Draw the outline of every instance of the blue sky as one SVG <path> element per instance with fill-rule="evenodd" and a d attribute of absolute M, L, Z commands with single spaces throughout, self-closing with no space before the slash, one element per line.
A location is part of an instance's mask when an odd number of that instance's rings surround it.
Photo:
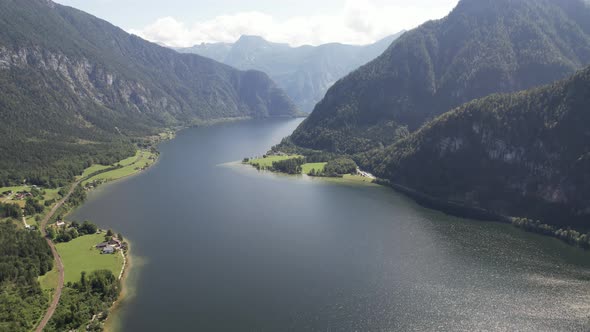
<path fill-rule="evenodd" d="M 146 39 L 172 46 L 189 46 L 203 42 L 233 42 L 243 34 L 251 34 L 260 35 L 271 41 L 289 43 L 293 45 L 311 44 L 316 45 L 329 42 L 339 42 L 355 44 L 367 44 L 404 29 L 410 29 L 428 20 L 444 17 L 456 4 L 458 0 L 301 0 L 294 1 L 273 0 L 105 0 L 55 0 L 56 2 L 83 10 L 106 20 Z"/>

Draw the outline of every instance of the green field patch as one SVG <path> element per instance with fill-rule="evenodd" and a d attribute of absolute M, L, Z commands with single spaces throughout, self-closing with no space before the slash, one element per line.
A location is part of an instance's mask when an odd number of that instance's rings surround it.
<path fill-rule="evenodd" d="M 321 177 L 320 179 L 326 180 L 327 181 L 340 183 L 351 184 L 357 184 L 376 185 L 371 178 L 365 177 L 358 175 L 347 174 L 340 177 Z"/>
<path fill-rule="evenodd" d="M 109 168 L 113 166 L 106 165 L 102 165 L 96 164 L 86 168 L 81 176 L 81 178 L 83 178 L 87 177 L 96 172 L 98 172 Z"/>
<path fill-rule="evenodd" d="M 122 160 L 119 162 L 117 164 L 125 167 L 133 164 L 141 157 L 144 152 L 145 151 L 138 150 L 135 155 L 126 159 Z"/>
<path fill-rule="evenodd" d="M 65 282 L 77 282 L 80 278 L 81 272 L 85 272 L 89 273 L 93 271 L 105 269 L 112 271 L 115 276 L 119 276 L 123 266 L 123 259 L 120 253 L 112 254 L 101 254 L 100 250 L 95 248 L 96 245 L 104 241 L 104 234 L 96 234 L 82 236 L 67 243 L 60 243 L 56 245 L 58 252 L 62 259 L 64 266 L 65 278 Z"/>
<path fill-rule="evenodd" d="M 26 191 L 30 191 L 31 189 L 31 187 L 27 186 L 13 186 L 11 187 L 1 187 L 0 190 L 0 195 L 5 192 L 11 191 L 15 193 L 17 192 Z"/>
<path fill-rule="evenodd" d="M 39 281 L 42 290 L 47 291 L 51 291 L 56 289 L 58 285 L 59 274 L 58 273 L 55 262 L 54 261 L 54 266 L 52 270 L 48 272 L 44 275 L 39 277 L 38 281 Z"/>
<path fill-rule="evenodd" d="M 124 167 L 101 173 L 87 180 L 83 181 L 82 185 L 84 186 L 89 183 L 96 181 L 103 181 L 105 182 L 112 181 L 132 175 L 137 173 L 148 166 L 154 163 L 156 156 L 152 153 L 148 151 L 139 151 L 136 156 L 128 158 L 118 163 L 116 163 Z"/>
<path fill-rule="evenodd" d="M 272 167 L 273 162 L 276 162 L 291 159 L 297 158 L 301 158 L 303 156 L 297 155 L 290 155 L 286 156 L 267 156 L 266 158 L 262 158 L 250 159 L 247 163 L 254 166 L 258 165 L 261 168 L 268 168 Z"/>
<path fill-rule="evenodd" d="M 308 175 L 311 171 L 312 169 L 316 171 L 317 172 L 323 172 L 324 168 L 327 163 L 325 162 L 321 162 L 323 163 L 309 163 L 302 165 L 302 173 Z"/>

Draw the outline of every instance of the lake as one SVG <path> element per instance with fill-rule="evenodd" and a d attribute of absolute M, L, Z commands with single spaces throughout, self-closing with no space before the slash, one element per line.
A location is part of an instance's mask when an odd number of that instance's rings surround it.
<path fill-rule="evenodd" d="M 249 166 L 227 163 L 262 154 L 294 130 L 301 120 L 263 120 L 232 123 L 217 126 L 184 130 L 173 140 L 160 144 L 161 158 L 157 164 L 140 175 L 102 187 L 91 193 L 87 202 L 72 215 L 75 220 L 89 220 L 123 233 L 131 241 L 134 265 L 129 280 L 130 294 L 111 318 L 120 331 L 467 331 L 490 330 L 531 331 L 590 331 L 590 254 L 554 239 L 524 232 L 507 225 L 454 218 L 422 207 L 387 188 L 369 185 L 346 185 L 315 179 L 260 173 Z"/>

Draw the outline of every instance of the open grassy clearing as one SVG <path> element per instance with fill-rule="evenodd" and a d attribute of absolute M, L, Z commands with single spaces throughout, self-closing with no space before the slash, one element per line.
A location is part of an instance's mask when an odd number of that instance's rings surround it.
<path fill-rule="evenodd" d="M 343 183 L 354 184 L 363 184 L 378 185 L 373 183 L 373 179 L 366 177 L 365 177 L 358 175 L 347 174 L 341 177 L 320 177 L 319 179 L 325 180 L 327 181 Z"/>
<path fill-rule="evenodd" d="M 112 167 L 113 166 L 104 165 L 100 165 L 96 164 L 98 165 L 93 165 L 88 168 L 85 169 L 83 173 L 80 177 L 83 178 L 88 176 L 96 172 L 101 171 L 110 167 Z"/>
<path fill-rule="evenodd" d="M 28 186 L 13 186 L 11 187 L 1 187 L 0 190 L 0 194 L 2 194 L 4 192 L 11 191 L 16 193 L 17 192 L 24 191 L 28 191 L 32 188 Z"/>
<path fill-rule="evenodd" d="M 327 163 L 325 162 L 321 162 L 323 163 L 309 163 L 302 165 L 302 173 L 308 175 L 311 171 L 313 169 L 317 172 L 323 172 L 324 168 Z"/>
<path fill-rule="evenodd" d="M 40 282 L 41 288 L 42 290 L 47 291 L 51 291 L 51 292 L 57 288 L 59 276 L 56 265 L 54 261 L 54 266 L 52 270 L 48 272 L 43 276 L 40 276 L 38 280 Z"/>
<path fill-rule="evenodd" d="M 248 164 L 253 165 L 258 165 L 262 168 L 267 168 L 272 166 L 273 162 L 276 162 L 290 159 L 299 158 L 303 156 L 297 155 L 290 155 L 288 156 L 269 156 L 265 158 L 250 159 L 248 163 Z"/>
<path fill-rule="evenodd" d="M 79 280 L 82 271 L 90 272 L 105 269 L 112 271 L 115 276 L 119 275 L 123 266 L 123 259 L 120 253 L 103 255 L 95 246 L 104 241 L 104 234 L 96 234 L 82 236 L 67 243 L 60 243 L 56 245 L 57 250 L 63 261 L 65 276 L 65 282 L 74 282 Z"/>
<path fill-rule="evenodd" d="M 155 161 L 156 157 L 154 154 L 148 151 L 139 151 L 137 155 L 133 157 L 124 160 L 118 163 L 119 164 L 124 167 L 113 170 L 103 173 L 97 175 L 87 180 L 83 181 L 82 185 L 84 186 L 89 183 L 95 181 L 112 181 L 135 174 L 139 172 L 144 168 L 150 165 Z"/>

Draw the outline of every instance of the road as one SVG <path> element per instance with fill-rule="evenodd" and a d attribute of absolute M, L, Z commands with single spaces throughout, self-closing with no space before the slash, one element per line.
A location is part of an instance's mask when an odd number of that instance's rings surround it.
<path fill-rule="evenodd" d="M 41 332 L 45 327 L 55 312 L 59 302 L 64 284 L 64 268 L 63 263 L 59 255 L 53 242 L 47 236 L 46 231 L 46 227 L 49 221 L 57 211 L 69 198 L 82 180 L 82 178 L 74 183 L 65 197 L 56 204 L 52 208 L 42 221 L 40 227 L 42 235 L 46 240 L 51 249 L 58 271 L 58 285 L 57 287 L 51 303 L 44 317 L 36 329 L 35 332 Z"/>

